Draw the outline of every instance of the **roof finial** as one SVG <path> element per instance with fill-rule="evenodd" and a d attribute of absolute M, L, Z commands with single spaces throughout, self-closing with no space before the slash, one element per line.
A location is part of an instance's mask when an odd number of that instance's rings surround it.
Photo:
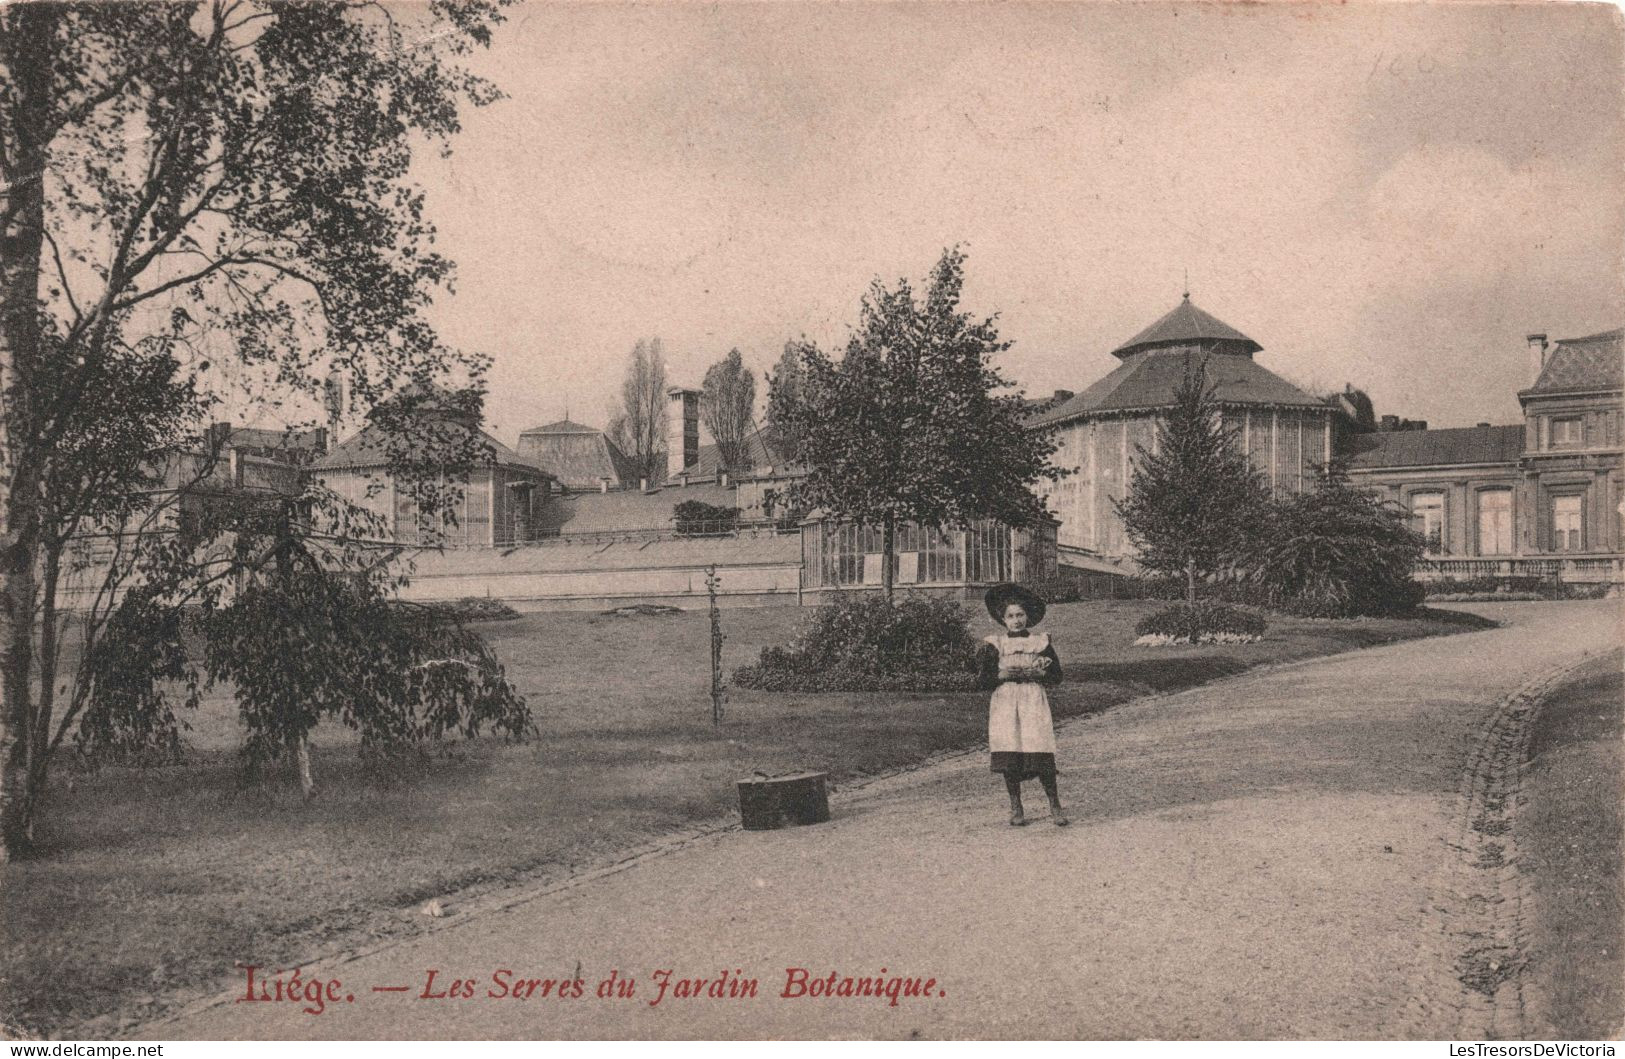
<path fill-rule="evenodd" d="M 1184 282 L 1183 299 L 1188 301 L 1190 297 L 1188 271 L 1188 266 L 1184 270 Z"/>

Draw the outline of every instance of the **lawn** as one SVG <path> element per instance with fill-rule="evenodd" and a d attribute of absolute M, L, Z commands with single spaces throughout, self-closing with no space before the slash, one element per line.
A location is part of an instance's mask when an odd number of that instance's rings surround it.
<path fill-rule="evenodd" d="M 213 987 L 237 962 L 279 966 L 378 938 L 418 932 L 434 922 L 417 911 L 425 898 L 559 876 L 670 831 L 724 818 L 736 809 L 734 781 L 755 771 L 828 770 L 839 783 L 985 740 L 986 695 L 865 693 L 810 695 L 733 692 L 721 727 L 710 723 L 708 622 L 703 611 L 663 616 L 536 615 L 481 626 L 535 712 L 541 738 L 521 747 L 485 740 L 459 745 L 388 777 L 364 772 L 344 730 L 320 733 L 313 756 L 320 797 L 306 805 L 285 776 L 264 788 L 243 785 L 234 754 L 238 728 L 229 700 L 212 698 L 190 719 L 192 751 L 184 764 L 150 770 L 59 771 L 40 828 L 41 854 L 7 868 L 3 906 L 7 944 L 0 958 L 0 1012 L 9 1024 L 58 1035 L 117 1032 L 118 1019 L 153 1013 L 187 991 Z M 1185 687 L 1261 665 L 1471 628 L 1457 621 L 1415 619 L 1339 622 L 1277 618 L 1263 641 L 1249 646 L 1131 648 L 1134 622 L 1159 604 L 1099 601 L 1053 606 L 1047 623 L 1067 675 L 1051 698 L 1058 719 L 1098 711 L 1150 691 Z M 724 663 L 729 669 L 794 636 L 805 612 L 778 608 L 724 611 Z"/>
<path fill-rule="evenodd" d="M 1622 655 L 1616 651 L 1589 664 L 1568 685 L 1554 693 L 1541 711 L 1531 742 L 1526 807 L 1520 809 L 1517 824 L 1520 850 L 1528 851 L 1523 863 L 1534 884 L 1536 915 L 1531 938 L 1531 966 L 1549 1002 L 1552 1029 L 1559 1038 L 1593 1040 L 1616 1038 L 1625 1014 L 1625 887 L 1621 879 L 1622 825 L 1620 794 L 1625 777 Z"/>

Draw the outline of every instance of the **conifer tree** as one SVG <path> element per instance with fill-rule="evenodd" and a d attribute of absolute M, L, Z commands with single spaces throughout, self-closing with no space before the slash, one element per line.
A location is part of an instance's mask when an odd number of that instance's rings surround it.
<path fill-rule="evenodd" d="M 1114 504 L 1137 551 L 1138 565 L 1155 573 L 1185 576 L 1187 602 L 1195 603 L 1198 581 L 1244 560 L 1269 521 L 1269 489 L 1236 443 L 1233 429 L 1223 425 L 1213 392 L 1206 382 L 1206 360 L 1188 362 L 1174 405 L 1158 423 L 1155 443 L 1151 450 L 1136 445 L 1136 458 L 1127 496 Z"/>

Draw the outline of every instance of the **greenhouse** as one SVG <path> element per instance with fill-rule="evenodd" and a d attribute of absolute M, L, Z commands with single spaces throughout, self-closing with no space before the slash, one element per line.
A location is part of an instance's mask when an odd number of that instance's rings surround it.
<path fill-rule="evenodd" d="M 896 528 L 893 561 L 894 584 L 901 588 L 916 588 L 936 594 L 961 595 L 1003 581 L 1046 581 L 1056 576 L 1056 521 L 1047 519 L 1030 528 L 1015 528 L 993 520 L 980 520 L 965 528 L 933 528 L 905 522 Z M 814 602 L 824 592 L 881 587 L 883 576 L 883 532 L 881 527 L 814 518 L 801 524 L 803 602 Z"/>

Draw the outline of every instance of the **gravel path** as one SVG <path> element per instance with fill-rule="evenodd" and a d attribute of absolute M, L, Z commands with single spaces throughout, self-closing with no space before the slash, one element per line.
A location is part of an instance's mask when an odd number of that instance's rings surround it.
<path fill-rule="evenodd" d="M 341 982 L 322 1015 L 305 1014 L 300 1003 L 213 1001 L 137 1031 L 151 1038 L 698 1038 L 721 1037 L 1442 1038 L 1516 1034 L 1532 1015 L 1516 981 L 1524 901 L 1486 841 L 1516 800 L 1518 727 L 1554 675 L 1621 641 L 1620 607 L 1611 602 L 1473 606 L 1507 625 L 1502 629 L 1377 648 L 1256 673 L 1175 695 L 1140 700 L 1062 728 L 1058 755 L 1073 827 L 1054 828 L 1033 784 L 1028 828 L 1008 827 L 1001 785 L 975 753 L 834 797 L 831 824 L 782 832 L 726 831 L 676 844 L 660 855 L 473 916 L 448 899 L 447 929 L 304 973 Z M 792 966 L 815 978 L 935 979 L 920 997 L 780 997 Z M 715 979 L 723 969 L 758 981 L 756 997 L 676 996 L 679 979 Z M 511 996 L 516 979 L 570 980 L 579 972 L 584 995 Z M 630 998 L 593 995 L 611 970 L 636 982 Z M 445 998 L 422 1000 L 430 969 Z M 472 997 L 458 998 L 451 982 L 473 979 Z M 671 976 L 657 1004 L 659 970 Z"/>

